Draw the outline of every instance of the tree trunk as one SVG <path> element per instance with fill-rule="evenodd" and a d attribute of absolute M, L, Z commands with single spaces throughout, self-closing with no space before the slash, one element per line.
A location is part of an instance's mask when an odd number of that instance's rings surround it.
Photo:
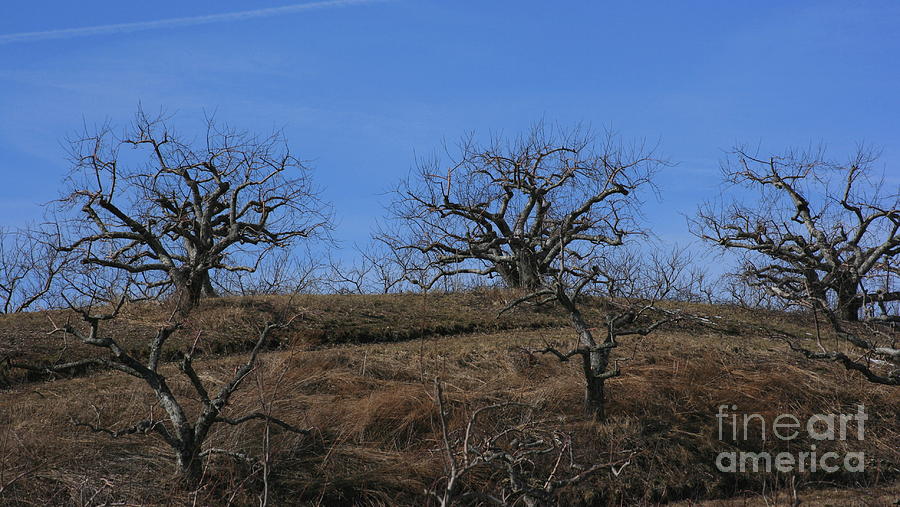
<path fill-rule="evenodd" d="M 177 271 L 171 275 L 172 280 L 175 285 L 175 307 L 179 314 L 184 316 L 194 309 L 200 301 L 200 297 L 203 292 L 203 282 L 196 277 L 183 271 Z"/>
<path fill-rule="evenodd" d="M 204 271 L 199 273 L 190 273 L 178 272 L 170 276 L 175 284 L 175 299 L 178 310 L 182 315 L 185 315 L 198 305 L 203 296 L 212 297 L 217 297 L 208 272 Z"/>
<path fill-rule="evenodd" d="M 532 289 L 538 288 L 541 284 L 541 274 L 536 263 L 533 259 L 529 252 L 528 252 L 518 256 L 519 257 L 516 263 L 516 269 L 518 273 L 519 282 L 521 288 Z"/>
<path fill-rule="evenodd" d="M 208 271 L 204 271 L 200 276 L 202 287 L 202 296 L 209 298 L 214 298 L 219 297 L 215 289 L 212 284 L 210 275 Z"/>
<path fill-rule="evenodd" d="M 174 432 L 166 440 L 176 454 L 175 471 L 176 476 L 188 487 L 195 487 L 199 482 L 202 475 L 202 460 L 200 453 L 203 440 L 205 435 L 198 435 L 195 428 L 190 425 L 181 406 L 167 385 L 165 377 L 153 371 L 144 377 L 154 390 L 161 406 L 168 415 Z"/>
<path fill-rule="evenodd" d="M 515 253 L 516 259 L 512 261 L 499 263 L 495 266 L 506 286 L 512 289 L 536 289 L 541 286 L 541 272 L 531 252 L 527 252 L 520 253 Z"/>
<path fill-rule="evenodd" d="M 585 355 L 583 360 L 584 364 L 583 369 L 585 377 L 585 388 L 584 405 L 583 409 L 586 416 L 595 420 L 600 421 L 605 418 L 605 379 L 597 377 L 591 363 L 595 362 L 590 358 L 595 354 Z"/>
<path fill-rule="evenodd" d="M 855 282 L 849 282 L 838 288 L 837 295 L 837 308 L 838 316 L 843 320 L 854 322 L 859 320 L 859 313 L 862 306 L 862 302 L 857 293 L 858 284 Z"/>
<path fill-rule="evenodd" d="M 504 265 L 498 265 L 497 269 L 506 286 L 510 288 L 535 289 L 541 286 L 541 276 L 538 267 L 532 263 L 520 260 L 514 263 L 504 263 Z"/>
<path fill-rule="evenodd" d="M 847 321 L 854 322 L 859 320 L 859 312 L 862 306 L 859 301 L 854 299 L 849 302 L 845 305 L 840 305 L 840 312 L 841 318 Z"/>
<path fill-rule="evenodd" d="M 600 421 L 605 418 L 605 378 L 599 377 L 607 371 L 611 348 L 598 348 L 589 327 L 573 301 L 561 291 L 556 296 L 561 305 L 569 311 L 572 322 L 579 335 L 579 347 L 586 351 L 582 354 L 582 368 L 585 380 L 584 412 L 587 417 Z"/>
<path fill-rule="evenodd" d="M 507 288 L 520 288 L 520 283 L 517 269 L 515 267 L 512 263 L 503 262 L 494 265 Z"/>
<path fill-rule="evenodd" d="M 194 487 L 198 485 L 202 476 L 202 459 L 200 456 L 200 451 L 199 446 L 188 445 L 176 450 L 176 473 L 179 479 L 188 487 Z"/>

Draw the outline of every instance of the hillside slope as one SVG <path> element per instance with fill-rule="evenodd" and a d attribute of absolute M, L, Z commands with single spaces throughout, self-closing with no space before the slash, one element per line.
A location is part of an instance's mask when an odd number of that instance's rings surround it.
<path fill-rule="evenodd" d="M 885 505 L 897 497 L 900 474 L 900 391 L 867 383 L 836 366 L 809 362 L 785 351 L 786 346 L 765 336 L 766 326 L 786 326 L 802 334 L 805 323 L 796 316 L 757 313 L 723 307 L 681 305 L 715 325 L 684 324 L 622 345 L 623 377 L 609 381 L 609 419 L 603 423 L 585 421 L 581 414 L 582 387 L 577 365 L 526 352 L 550 342 L 571 342 L 572 334 L 555 310 L 518 311 L 497 320 L 503 293 L 446 296 L 307 296 L 291 302 L 306 315 L 263 359 L 228 411 L 233 416 L 255 410 L 269 411 L 298 426 L 314 428 L 313 436 L 298 436 L 258 423 L 217 428 L 208 445 L 261 458 L 263 466 L 251 467 L 220 456 L 210 462 L 204 487 L 195 492 L 180 491 L 170 481 L 171 459 L 166 445 L 147 435 L 132 435 L 117 439 L 72 426 L 70 419 L 90 420 L 109 427 L 124 427 L 158 408 L 144 385 L 112 372 L 82 372 L 74 378 L 23 378 L 7 373 L 8 388 L 0 392 L 0 503 L 29 505 L 127 503 L 150 504 L 257 504 L 264 493 L 271 504 L 423 505 L 425 489 L 439 485 L 446 468 L 433 380 L 439 378 L 445 392 L 451 445 L 460 436 L 475 409 L 503 402 L 518 402 L 533 408 L 513 408 L 478 423 L 476 431 L 499 431 L 531 409 L 542 430 L 567 443 L 565 452 L 533 460 L 533 472 L 575 475 L 581 466 L 614 461 L 625 468 L 603 469 L 560 493 L 565 505 L 645 504 L 735 498 L 738 503 L 790 502 L 794 491 L 817 505 L 823 497 Z M 770 422 L 777 414 L 793 414 L 802 419 L 818 413 L 853 413 L 861 403 L 867 411 L 864 440 L 814 441 L 806 435 L 791 441 L 763 440 L 753 424 L 747 439 L 719 439 L 717 409 L 721 405 L 737 405 L 735 412 L 760 414 Z M 203 329 L 207 357 L 194 363 L 204 381 L 221 382 L 241 360 L 241 346 L 254 323 L 280 301 L 263 299 L 210 301 L 192 325 Z M 714 463 L 719 452 L 798 452 L 813 445 L 821 452 L 865 452 L 865 472 L 719 472 Z M 53 338 L 39 333 L 48 316 L 34 313 L 1 319 L 4 352 L 21 360 L 53 360 Z M 495 493 L 503 488 L 504 471 L 487 466 L 476 469 L 464 482 L 469 490 Z M 118 329 L 138 346 L 140 335 L 160 317 L 147 308 L 133 311 Z M 170 365 L 173 388 L 187 396 L 190 388 Z M 593 307 L 587 314 L 597 322 L 603 309 Z"/>

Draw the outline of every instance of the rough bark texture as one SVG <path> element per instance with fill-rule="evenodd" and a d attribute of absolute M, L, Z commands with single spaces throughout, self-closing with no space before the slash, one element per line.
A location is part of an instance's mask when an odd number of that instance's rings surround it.
<path fill-rule="evenodd" d="M 592 353 L 583 357 L 583 370 L 585 377 L 585 386 L 584 409 L 585 415 L 590 418 L 597 420 L 605 420 L 605 379 L 596 377 L 593 372 L 600 370 L 605 370 L 608 359 L 597 353 Z"/>
<path fill-rule="evenodd" d="M 194 487 L 199 483 L 203 473 L 202 464 L 199 448 L 192 446 L 193 447 L 177 450 L 176 453 L 176 475 L 189 487 Z"/>
<path fill-rule="evenodd" d="M 542 280 L 541 281 L 540 267 L 525 253 L 517 253 L 515 262 L 505 262 L 499 263 L 496 267 L 505 285 L 510 288 L 525 289 L 535 289 L 541 286 Z"/>
<path fill-rule="evenodd" d="M 852 322 L 858 321 L 861 308 L 862 308 L 862 300 L 860 296 L 857 292 L 857 288 L 860 282 L 849 282 L 851 283 L 840 286 L 837 292 L 837 308 L 841 319 Z"/>

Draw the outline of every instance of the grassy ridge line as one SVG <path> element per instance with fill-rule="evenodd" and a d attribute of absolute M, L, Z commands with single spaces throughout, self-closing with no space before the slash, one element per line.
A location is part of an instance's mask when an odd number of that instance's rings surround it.
<path fill-rule="evenodd" d="M 279 311 L 299 315 L 292 328 L 275 337 L 268 347 L 274 350 L 292 342 L 311 349 L 336 345 L 404 341 L 430 336 L 444 336 L 486 331 L 553 328 L 565 325 L 565 319 L 553 312 L 513 312 L 498 319 L 497 313 L 502 303 L 499 293 L 478 294 L 426 295 L 303 295 L 292 297 L 276 296 L 223 298 L 205 301 L 183 328 L 171 338 L 163 355 L 164 362 L 176 359 L 179 352 L 191 346 L 199 332 L 197 356 L 209 355 L 220 356 L 243 353 L 254 345 L 258 326 L 274 318 Z M 78 316 L 69 311 L 52 311 L 0 316 L 0 362 L 8 360 L 35 365 L 63 363 L 96 356 L 101 351 L 59 335 L 47 335 L 54 323 L 80 323 Z M 129 308 L 116 320 L 100 328 L 105 335 L 115 338 L 124 349 L 137 357 L 146 358 L 146 346 L 166 317 L 165 307 L 155 304 L 143 304 Z M 47 374 L 6 369 L 0 364 L 0 385 L 47 379 Z M 75 376 L 87 371 L 72 371 Z"/>
<path fill-rule="evenodd" d="M 274 337 L 267 347 L 274 350 L 294 343 L 308 349 L 347 344 L 398 342 L 433 336 L 449 336 L 479 332 L 546 329 L 568 326 L 568 320 L 557 308 L 520 309 L 498 316 L 498 312 L 514 295 L 506 291 L 489 290 L 452 294 L 342 295 L 319 295 L 236 297 L 206 300 L 181 330 L 170 339 L 162 358 L 166 362 L 177 359 L 179 352 L 190 348 L 199 333 L 197 356 L 222 356 L 242 353 L 254 346 L 258 327 L 280 312 L 300 315 L 291 328 Z M 78 316 L 68 311 L 0 315 L 0 388 L 22 382 L 47 380 L 49 374 L 6 368 L 6 360 L 34 365 L 58 364 L 97 356 L 98 350 L 60 335 L 47 335 L 54 323 L 80 323 Z M 682 323 L 677 329 L 693 329 L 696 333 L 758 334 L 761 321 L 770 326 L 802 328 L 796 317 L 773 312 L 762 315 L 757 311 L 689 303 L 664 303 L 668 306 L 704 317 L 719 331 L 704 327 L 696 321 Z M 122 347 L 136 357 L 145 358 L 147 345 L 168 315 L 162 304 L 143 304 L 127 308 L 121 317 L 101 327 L 104 334 L 117 340 Z M 588 321 L 603 325 L 603 305 L 587 302 L 585 313 Z M 88 370 L 70 372 L 74 376 L 85 374 Z"/>

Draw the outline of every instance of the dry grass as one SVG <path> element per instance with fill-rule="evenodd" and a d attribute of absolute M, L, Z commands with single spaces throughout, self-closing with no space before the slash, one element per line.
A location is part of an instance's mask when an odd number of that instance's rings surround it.
<path fill-rule="evenodd" d="M 759 334 L 751 312 L 699 306 L 692 309 L 716 319 L 720 332 L 686 326 L 626 344 L 618 353 L 625 358 L 622 378 L 609 382 L 609 420 L 602 424 L 584 421 L 580 411 L 581 385 L 577 365 L 526 354 L 520 347 L 538 347 L 544 340 L 569 341 L 571 332 L 565 327 L 546 327 L 560 318 L 547 313 L 508 316 L 511 330 L 461 333 L 399 342 L 323 346 L 323 340 L 306 339 L 311 330 L 337 329 L 340 317 L 370 336 L 391 336 L 384 328 L 411 330 L 420 316 L 423 329 L 484 318 L 483 308 L 496 308 L 496 295 L 479 295 L 466 303 L 465 298 L 441 300 L 436 307 L 416 307 L 413 299 L 336 297 L 332 306 L 311 298 L 309 327 L 297 331 L 295 346 L 267 353 L 229 410 L 233 416 L 252 410 L 268 410 L 293 424 L 316 429 L 310 438 L 283 433 L 262 423 L 217 428 L 208 445 L 271 458 L 265 472 L 219 456 L 210 461 L 203 489 L 196 492 L 179 491 L 171 480 L 171 457 L 165 445 L 148 436 L 113 439 L 71 427 L 69 417 L 92 418 L 99 409 L 103 425 L 124 426 L 159 408 L 140 383 L 104 371 L 74 379 L 21 384 L 0 393 L 0 489 L 0 504 L 94 504 L 117 501 L 145 504 L 257 504 L 264 490 L 272 504 L 376 505 L 422 505 L 424 491 L 444 473 L 432 384 L 436 376 L 444 382 L 452 430 L 460 429 L 474 408 L 504 400 L 533 404 L 548 427 L 574 435 L 576 462 L 587 464 L 637 451 L 633 462 L 617 478 L 606 471 L 563 493 L 565 505 L 625 505 L 732 498 L 730 505 L 789 500 L 790 475 L 755 473 L 724 474 L 714 468 L 715 454 L 727 450 L 791 450 L 811 444 L 806 439 L 788 443 L 752 438 L 745 442 L 720 442 L 717 437 L 716 406 L 737 403 L 740 412 L 809 416 L 815 413 L 853 412 L 857 403 L 867 406 L 866 440 L 817 443 L 820 449 L 866 451 L 866 474 L 798 474 L 793 484 L 814 503 L 824 498 L 819 490 L 838 487 L 850 502 L 858 486 L 889 499 L 900 476 L 900 452 L 896 447 L 900 430 L 900 392 L 868 383 L 834 366 L 808 362 L 785 352 L 786 347 Z M 202 323 L 224 336 L 246 327 L 248 302 L 219 302 Z M 194 364 L 209 383 L 223 380 L 242 359 L 236 355 L 199 360 Z M 488 469 L 472 476 L 468 487 L 490 489 L 501 478 Z M 756 317 L 770 325 L 792 326 L 802 331 L 803 322 L 778 314 Z M 186 397 L 190 390 L 172 371 L 173 386 Z M 528 322 L 540 322 L 540 329 L 528 329 Z M 471 316 L 460 312 L 463 307 L 473 308 Z"/>
<path fill-rule="evenodd" d="M 404 341 L 430 336 L 440 336 L 491 330 L 547 328 L 564 325 L 566 320 L 553 311 L 531 312 L 511 312 L 498 318 L 497 313 L 502 307 L 506 295 L 497 291 L 481 291 L 463 294 L 415 295 L 315 295 L 248 297 L 207 300 L 192 313 L 191 320 L 171 338 L 163 355 L 163 360 L 172 359 L 174 353 L 191 346 L 198 332 L 203 331 L 197 355 L 222 356 L 246 351 L 254 345 L 258 324 L 272 319 L 280 312 L 299 315 L 290 331 L 268 345 L 276 350 L 291 342 L 317 347 L 349 343 L 353 344 Z M 77 315 L 69 310 L 0 315 L 0 387 L 28 380 L 46 380 L 47 376 L 4 367 L 7 360 L 37 365 L 66 362 L 93 356 L 97 350 L 59 334 L 49 335 L 54 323 L 81 323 Z M 119 318 L 103 326 L 104 333 L 116 338 L 120 345 L 135 356 L 144 358 L 148 341 L 169 317 L 170 309 L 164 304 L 147 303 L 128 307 Z"/>

